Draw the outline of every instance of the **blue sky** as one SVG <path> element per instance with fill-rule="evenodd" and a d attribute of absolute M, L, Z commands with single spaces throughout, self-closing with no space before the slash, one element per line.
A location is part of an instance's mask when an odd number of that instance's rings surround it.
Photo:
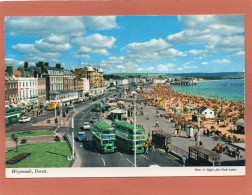
<path fill-rule="evenodd" d="M 72 69 L 87 66 L 88 63 L 96 67 L 101 66 L 105 73 L 125 72 L 150 73 L 175 73 L 198 72 L 241 72 L 245 70 L 244 57 L 244 15 L 194 15 L 192 16 L 106 16 L 72 17 L 9 17 L 5 18 L 5 61 L 6 65 L 11 63 L 15 68 L 27 61 L 32 65 L 41 60 L 45 62 L 49 62 L 52 67 L 57 63 L 61 63 L 65 69 Z"/>

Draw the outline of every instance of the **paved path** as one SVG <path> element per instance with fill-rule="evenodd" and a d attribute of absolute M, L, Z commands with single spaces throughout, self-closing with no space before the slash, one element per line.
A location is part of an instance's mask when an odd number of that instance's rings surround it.
<path fill-rule="evenodd" d="M 163 129 L 164 131 L 169 133 L 173 135 L 172 139 L 171 144 L 187 152 L 188 152 L 189 145 L 190 146 L 196 145 L 196 142 L 194 141 L 194 137 L 190 138 L 188 138 L 185 131 L 181 131 L 181 135 L 180 137 L 175 135 L 174 132 L 175 128 L 175 124 L 173 123 L 168 122 L 167 118 L 161 117 L 157 117 L 156 114 L 156 107 L 150 106 L 146 106 L 142 105 L 137 105 L 138 110 L 141 110 L 141 106 L 144 113 L 143 117 L 142 115 L 137 115 L 137 124 L 143 125 L 146 131 L 146 137 L 147 137 L 149 133 L 151 136 L 153 130 Z M 211 150 L 218 144 L 216 143 L 221 143 L 226 145 L 230 148 L 235 148 L 235 146 L 222 141 L 223 140 L 218 140 L 213 136 L 208 137 L 206 136 L 202 136 L 203 132 L 201 131 L 200 141 L 201 140 L 203 144 L 204 149 L 205 148 Z M 236 158 L 229 156 L 225 154 L 221 154 L 221 157 L 222 165 L 234 165 L 239 162 Z M 240 160 L 243 161 L 245 160 L 245 151 L 240 150 L 242 157 Z M 155 123 L 157 119 L 159 123 L 160 128 L 155 128 Z M 111 120 L 105 119 L 105 121 L 111 124 Z M 166 111 L 163 111 L 159 110 L 159 113 L 166 113 Z M 128 108 L 128 102 L 125 107 Z M 194 133 L 196 133 L 196 129 L 194 129 Z M 147 115 L 149 119 L 148 121 L 147 119 Z"/>

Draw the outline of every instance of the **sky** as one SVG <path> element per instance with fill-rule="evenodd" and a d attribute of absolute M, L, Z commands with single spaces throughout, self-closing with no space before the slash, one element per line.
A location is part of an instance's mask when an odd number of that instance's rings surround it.
<path fill-rule="evenodd" d="M 245 68 L 244 55 L 244 15 L 189 15 L 185 16 L 111 16 L 55 17 L 5 17 L 5 65 L 13 63 L 14 69 L 28 61 L 29 65 L 33 66 L 39 61 L 49 62 L 50 66 L 55 66 L 56 63 L 61 63 L 64 68 L 71 70 L 77 68 L 84 67 L 90 64 L 94 67 L 101 67 L 105 74 L 112 73 L 128 72 L 137 73 L 181 73 L 204 72 L 244 72 Z"/>

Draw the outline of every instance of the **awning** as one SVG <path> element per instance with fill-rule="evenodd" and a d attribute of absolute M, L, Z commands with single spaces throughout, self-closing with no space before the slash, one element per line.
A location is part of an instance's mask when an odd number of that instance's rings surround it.
<path fill-rule="evenodd" d="M 125 112 L 118 108 L 116 108 L 116 109 L 111 111 L 111 113 L 116 114 L 120 114 L 125 113 Z"/>

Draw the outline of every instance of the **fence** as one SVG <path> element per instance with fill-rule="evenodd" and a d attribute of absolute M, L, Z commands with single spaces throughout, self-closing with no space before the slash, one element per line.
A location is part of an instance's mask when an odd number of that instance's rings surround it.
<path fill-rule="evenodd" d="M 182 156 L 188 157 L 189 152 L 188 154 L 188 152 L 181 149 L 173 145 L 170 145 L 169 151 L 181 157 L 184 157 Z"/>

